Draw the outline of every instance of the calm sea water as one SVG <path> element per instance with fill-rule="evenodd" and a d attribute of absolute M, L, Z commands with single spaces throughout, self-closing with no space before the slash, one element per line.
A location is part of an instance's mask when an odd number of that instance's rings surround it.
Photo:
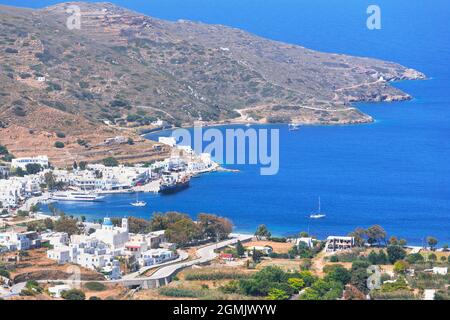
<path fill-rule="evenodd" d="M 382 30 L 370 31 L 365 27 L 367 6 L 374 1 L 356 0 L 321 0 L 311 1 L 289 0 L 172 0 L 156 1 L 118 0 L 113 2 L 149 15 L 170 20 L 188 19 L 237 27 L 265 37 L 301 45 L 318 50 L 372 57 L 394 61 L 426 73 L 430 80 L 395 84 L 415 97 L 413 101 L 390 104 L 363 104 L 359 107 L 377 120 L 375 124 L 352 126 L 310 126 L 290 133 L 285 126 L 277 126 L 281 131 L 281 170 L 277 176 L 260 176 L 258 167 L 240 166 L 240 173 L 217 173 L 206 175 L 192 181 L 192 187 L 184 192 L 171 196 L 147 195 L 144 199 L 149 202 L 149 208 L 132 208 L 129 204 L 134 198 L 128 195 L 110 196 L 104 204 L 59 205 L 60 209 L 72 214 L 85 214 L 91 217 L 135 215 L 148 218 L 153 211 L 177 210 L 194 215 L 200 212 L 211 212 L 232 218 L 238 231 L 253 231 L 258 224 L 266 223 L 274 234 L 286 235 L 309 229 L 312 234 L 322 237 L 332 234 L 344 234 L 359 226 L 364 227 L 379 223 L 391 234 L 406 238 L 410 243 L 420 244 L 427 235 L 435 235 L 441 244 L 450 242 L 450 97 L 450 8 L 447 0 L 436 0 L 431 3 L 425 0 L 378 0 L 382 15 Z M 316 207 L 319 195 L 322 199 L 322 209 L 327 215 L 326 219 L 311 222 L 307 217 Z M 41 7 L 60 1 L 0 1 L 0 3 L 32 7 Z"/>

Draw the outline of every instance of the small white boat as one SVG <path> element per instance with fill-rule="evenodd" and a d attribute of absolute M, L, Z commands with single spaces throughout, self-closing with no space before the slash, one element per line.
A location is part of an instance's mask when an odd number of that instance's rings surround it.
<path fill-rule="evenodd" d="M 289 131 L 296 131 L 300 129 L 300 125 L 295 123 L 290 123 L 289 126 Z"/>
<path fill-rule="evenodd" d="M 132 206 L 137 207 L 144 207 L 148 204 L 146 202 L 142 201 L 139 201 L 131 203 Z"/>
<path fill-rule="evenodd" d="M 138 193 L 137 192 L 136 201 L 137 202 L 130 203 L 132 206 L 137 207 L 144 207 L 148 204 L 147 203 L 143 201 L 139 201 L 138 197 Z"/>
<path fill-rule="evenodd" d="M 321 219 L 326 217 L 326 215 L 322 213 L 321 212 L 321 201 L 319 196 L 319 205 L 318 210 L 317 212 L 310 215 L 310 219 Z"/>

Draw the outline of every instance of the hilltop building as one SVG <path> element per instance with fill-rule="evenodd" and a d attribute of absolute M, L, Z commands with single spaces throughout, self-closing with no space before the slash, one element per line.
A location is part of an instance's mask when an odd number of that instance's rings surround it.
<path fill-rule="evenodd" d="M 36 156 L 38 157 L 20 158 L 12 159 L 11 166 L 11 168 L 20 168 L 24 170 L 26 170 L 26 165 L 31 164 L 38 164 L 42 166 L 44 168 L 48 168 L 49 166 L 49 160 L 47 156 Z"/>
<path fill-rule="evenodd" d="M 325 246 L 326 252 L 333 252 L 347 250 L 351 249 L 355 246 L 355 242 L 354 237 L 343 236 L 329 236 L 327 239 L 326 245 Z"/>

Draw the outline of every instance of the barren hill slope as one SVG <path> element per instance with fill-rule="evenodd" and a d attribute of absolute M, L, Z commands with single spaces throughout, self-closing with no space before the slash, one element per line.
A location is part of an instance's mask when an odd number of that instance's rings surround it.
<path fill-rule="evenodd" d="M 422 79 L 424 74 L 397 64 L 371 59 L 321 53 L 298 46 L 267 40 L 239 30 L 219 25 L 209 25 L 184 21 L 170 22 L 152 18 L 106 3 L 71 3 L 81 7 L 81 30 L 69 30 L 66 25 L 68 3 L 39 10 L 23 9 L 0 6 L 0 142 L 19 155 L 29 152 L 28 147 L 35 146 L 36 152 L 53 152 L 54 137 L 42 150 L 40 134 L 54 135 L 62 131 L 66 136 L 66 142 L 73 147 L 65 158 L 76 157 L 89 158 L 86 148 L 74 142 L 81 139 L 97 140 L 90 145 L 99 145 L 100 141 L 118 135 L 127 135 L 139 140 L 131 128 L 149 124 L 158 118 L 174 124 L 190 123 L 200 118 L 206 121 L 243 121 L 249 117 L 259 121 L 295 121 L 307 123 L 356 123 L 373 121 L 370 117 L 351 106 L 352 101 L 387 101 L 409 99 L 409 95 L 389 85 L 389 81 L 404 79 Z M 8 135 L 12 133 L 22 132 L 17 139 L 27 139 L 26 148 L 17 148 Z M 92 154 L 92 161 L 108 153 L 115 155 L 117 151 L 103 147 Z M 137 141 L 134 152 L 141 147 L 150 153 L 152 146 L 143 141 Z M 34 133 L 26 136 L 29 129 Z M 103 124 L 106 119 L 111 126 Z"/>

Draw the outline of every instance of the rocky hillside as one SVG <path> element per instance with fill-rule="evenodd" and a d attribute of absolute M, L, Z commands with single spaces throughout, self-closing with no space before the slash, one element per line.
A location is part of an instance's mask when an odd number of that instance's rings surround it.
<path fill-rule="evenodd" d="M 188 124 L 200 118 L 205 121 L 246 121 L 249 117 L 259 122 L 292 121 L 307 123 L 359 123 L 373 120 L 350 105 L 354 101 L 389 101 L 409 99 L 409 95 L 389 85 L 390 81 L 405 79 L 422 79 L 425 75 L 394 63 L 342 55 L 321 53 L 298 46 L 267 40 L 239 30 L 217 25 L 209 25 L 184 21 L 170 22 L 152 18 L 106 3 L 71 3 L 81 7 L 81 29 L 69 30 L 66 25 L 68 15 L 65 10 L 69 4 L 65 3 L 39 10 L 34 10 L 0 6 L 0 144 L 5 144 L 15 153 L 20 155 L 31 152 L 57 154 L 52 145 L 64 133 L 64 143 L 70 146 L 61 160 L 77 157 L 94 160 L 109 154 L 115 155 L 118 151 L 102 145 L 105 139 L 120 135 L 135 138 L 134 148 L 125 152 L 130 161 L 140 161 L 148 155 L 154 156 L 152 145 L 139 139 L 135 134 L 135 128 L 149 125 L 157 119 L 165 120 L 172 124 Z M 81 140 L 90 140 L 88 147 L 75 142 Z M 134 158 L 129 153 L 139 151 L 141 155 Z"/>

